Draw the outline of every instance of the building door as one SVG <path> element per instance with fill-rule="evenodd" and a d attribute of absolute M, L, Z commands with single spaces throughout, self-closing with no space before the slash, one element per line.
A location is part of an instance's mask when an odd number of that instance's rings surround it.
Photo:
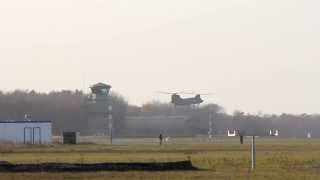
<path fill-rule="evenodd" d="M 33 130 L 33 144 L 41 144 L 41 128 L 39 127 L 34 127 Z"/>
<path fill-rule="evenodd" d="M 25 127 L 24 130 L 24 144 L 32 144 L 33 142 L 33 129 L 30 127 Z"/>

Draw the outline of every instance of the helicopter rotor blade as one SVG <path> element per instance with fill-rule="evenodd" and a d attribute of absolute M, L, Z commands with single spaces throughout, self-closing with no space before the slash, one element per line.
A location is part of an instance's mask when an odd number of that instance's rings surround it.
<path fill-rule="evenodd" d="M 189 92 L 183 92 L 180 94 L 184 94 L 195 95 L 212 95 L 215 93 L 203 93 Z"/>
<path fill-rule="evenodd" d="M 166 92 L 158 91 L 155 93 L 164 94 L 171 94 L 173 93 Z"/>
<path fill-rule="evenodd" d="M 203 93 L 189 92 L 184 91 L 176 92 L 171 92 L 161 91 L 157 91 L 157 93 L 164 94 L 171 94 L 171 95 L 175 94 L 179 94 L 194 95 L 212 95 L 215 93 Z"/>
<path fill-rule="evenodd" d="M 164 94 L 171 94 L 171 95 L 175 94 L 179 94 L 179 92 L 167 92 L 161 91 L 157 91 L 157 93 Z"/>
<path fill-rule="evenodd" d="M 179 93 L 182 94 L 188 94 L 193 95 L 198 93 L 193 92 L 189 92 L 183 91 Z"/>
<path fill-rule="evenodd" d="M 214 93 L 205 93 L 203 94 L 198 94 L 201 95 L 207 96 L 214 95 Z"/>

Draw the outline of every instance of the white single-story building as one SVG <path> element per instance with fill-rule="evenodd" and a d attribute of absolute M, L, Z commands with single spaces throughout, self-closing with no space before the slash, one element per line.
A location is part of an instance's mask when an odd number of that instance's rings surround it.
<path fill-rule="evenodd" d="M 52 143 L 52 122 L 50 121 L 0 121 L 0 142 L 25 143 L 23 144 L 48 144 Z"/>

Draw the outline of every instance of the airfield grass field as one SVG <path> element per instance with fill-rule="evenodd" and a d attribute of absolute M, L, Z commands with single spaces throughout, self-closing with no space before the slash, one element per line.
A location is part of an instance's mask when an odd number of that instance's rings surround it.
<path fill-rule="evenodd" d="M 242 145 L 238 144 L 238 139 L 232 138 L 220 138 L 213 142 L 208 142 L 197 139 L 174 139 L 168 144 L 161 146 L 153 142 L 157 140 L 126 140 L 130 143 L 112 145 L 104 144 L 95 144 L 85 143 L 77 145 L 61 145 L 35 146 L 15 145 L 5 144 L 0 146 L 0 161 L 7 161 L 11 163 L 31 163 L 54 162 L 85 163 L 118 162 L 165 162 L 191 160 L 193 165 L 201 170 L 193 171 L 148 172 L 144 171 L 112 172 L 68 173 L 0 173 L 0 179 L 21 179 L 23 180 L 34 179 L 125 179 L 135 180 L 136 179 L 177 179 L 225 179 L 229 180 L 234 179 L 266 179 L 270 180 L 281 179 L 295 180 L 299 179 L 320 179 L 320 139 L 307 140 L 305 139 L 291 139 L 257 138 L 257 168 L 255 172 L 250 172 L 250 139 L 246 139 L 246 144 Z"/>

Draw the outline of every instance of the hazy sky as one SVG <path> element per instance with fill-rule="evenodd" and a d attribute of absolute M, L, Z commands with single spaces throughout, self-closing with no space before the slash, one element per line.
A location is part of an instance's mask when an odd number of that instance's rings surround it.
<path fill-rule="evenodd" d="M 215 92 L 214 96 L 204 97 L 207 101 L 223 105 L 230 113 L 235 109 L 251 112 L 279 113 L 283 112 L 296 113 L 320 113 L 320 70 L 320 10 L 320 1 L 316 0 L 27 0 L 12 0 L 8 1 L 0 1 L 0 74 L 1 90 L 24 89 L 35 89 L 39 91 L 46 91 L 64 89 L 81 89 L 99 81 L 111 84 L 114 90 L 125 96 L 130 103 L 138 104 L 155 99 L 169 101 L 170 97 L 155 93 L 157 91 L 180 91 Z"/>

